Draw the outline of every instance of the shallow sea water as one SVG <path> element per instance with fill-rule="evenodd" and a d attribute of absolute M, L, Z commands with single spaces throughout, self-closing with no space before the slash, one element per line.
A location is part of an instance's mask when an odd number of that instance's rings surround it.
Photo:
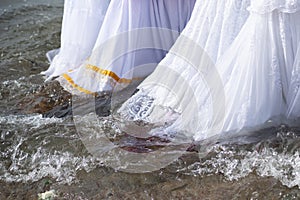
<path fill-rule="evenodd" d="M 300 158 L 299 154 L 300 140 L 300 128 L 294 127 L 281 126 L 265 129 L 247 136 L 230 139 L 211 146 L 210 152 L 204 157 L 195 152 L 188 152 L 168 166 L 160 170 L 147 173 L 127 173 L 111 168 L 105 164 L 105 159 L 91 155 L 84 145 L 76 128 L 72 117 L 59 118 L 45 118 L 38 112 L 42 96 L 47 95 L 50 105 L 59 100 L 58 87 L 54 86 L 43 94 L 26 104 L 24 100 L 36 95 L 44 83 L 44 78 L 38 74 L 49 66 L 44 54 L 49 50 L 59 47 L 60 30 L 63 7 L 63 0 L 46 1 L 42 0 L 1 0 L 0 5 L 0 138 L 0 199 L 37 199 L 37 194 L 54 189 L 58 199 L 300 199 Z M 106 131 L 114 132 L 114 118 L 102 118 L 106 123 Z M 82 117 L 82 121 L 90 121 L 88 117 Z"/>

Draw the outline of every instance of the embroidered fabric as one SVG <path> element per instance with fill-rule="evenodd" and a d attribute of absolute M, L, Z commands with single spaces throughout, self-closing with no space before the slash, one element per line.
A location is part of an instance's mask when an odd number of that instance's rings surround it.
<path fill-rule="evenodd" d="M 172 108 L 174 112 L 181 115 L 172 126 L 171 130 L 185 131 L 189 132 L 195 140 L 202 140 L 217 135 L 254 129 L 269 125 L 270 120 L 282 122 L 290 116 L 300 117 L 299 72 L 299 66 L 300 12 L 287 12 L 281 8 L 262 14 L 258 12 L 250 12 L 250 15 L 246 14 L 248 6 L 243 6 L 242 17 L 238 15 L 233 10 L 240 5 L 246 5 L 250 1 L 237 0 L 233 1 L 223 1 L 223 12 L 216 12 L 218 8 L 214 1 L 198 1 L 195 6 L 195 10 L 190 21 L 182 35 L 185 35 L 203 47 L 204 52 L 195 51 L 191 45 L 188 54 L 194 54 L 199 57 L 198 61 L 200 67 L 197 68 L 176 52 L 172 54 L 172 50 L 162 61 L 157 68 L 139 87 L 140 91 L 131 98 L 138 99 L 140 93 L 154 99 L 150 109 L 156 106 L 168 108 Z M 215 28 L 226 23 L 230 25 L 236 23 L 236 20 L 241 20 L 241 25 L 233 25 L 224 30 Z M 158 86 L 162 84 L 170 86 L 169 91 L 176 93 L 176 98 L 171 98 L 170 93 Z M 121 113 L 127 113 L 128 105 L 126 101 L 119 111 Z M 151 120 L 153 116 L 158 114 L 152 112 L 140 120 Z M 232 18 L 226 18 L 224 13 L 232 13 Z M 178 39 L 174 46 L 184 46 Z M 251 9 L 254 9 L 253 5 L 260 6 L 254 0 Z M 177 87 L 183 83 L 186 87 Z M 219 26 L 214 26 L 213 19 Z M 157 83 L 154 87 L 150 83 Z M 192 93 L 185 92 L 192 89 Z M 236 33 L 232 37 L 230 33 Z M 207 57 L 211 57 L 211 63 Z M 162 74 L 168 75 L 162 78 Z M 217 84 L 221 80 L 221 86 Z M 218 20 L 218 16 L 223 20 Z M 180 94 L 180 90 L 185 91 Z"/>

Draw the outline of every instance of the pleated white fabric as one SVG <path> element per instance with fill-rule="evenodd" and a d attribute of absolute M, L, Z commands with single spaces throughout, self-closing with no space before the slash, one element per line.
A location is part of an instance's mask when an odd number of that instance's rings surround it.
<path fill-rule="evenodd" d="M 184 131 L 196 140 L 202 140 L 216 135 L 251 130 L 267 125 L 270 120 L 281 122 L 289 116 L 300 116 L 299 87 L 299 53 L 300 11 L 299 0 L 252 0 L 249 9 L 249 17 L 245 5 L 249 5 L 250 1 L 240 0 L 233 0 L 219 1 L 220 4 L 224 3 L 220 12 L 215 1 L 198 1 L 195 6 L 195 11 L 186 29 L 177 41 L 166 57 L 157 68 L 139 87 L 139 91 L 127 101 L 123 105 L 119 111 L 125 118 L 132 120 L 143 120 L 155 123 L 163 121 L 173 120 L 169 130 Z M 238 24 L 222 31 L 215 28 L 220 26 L 210 26 L 211 19 L 216 19 L 224 13 L 231 13 L 232 18 L 220 17 L 220 24 Z M 202 26 L 203 19 L 208 19 L 208 26 Z M 185 45 L 190 47 L 188 53 L 183 50 Z M 236 12 L 236 8 L 241 8 L 240 12 Z M 212 18 L 211 13 L 217 13 Z"/>
<path fill-rule="evenodd" d="M 159 62 L 166 54 L 168 50 L 176 40 L 180 33 L 184 28 L 189 20 L 194 6 L 195 0 L 118 0 L 112 0 L 110 4 L 102 26 L 97 37 L 97 40 L 89 57 L 79 68 L 72 71 L 66 72 L 58 79 L 63 87 L 70 92 L 78 94 L 83 93 L 92 94 L 96 92 L 111 91 L 116 83 L 120 82 L 125 84 L 129 83 L 132 79 L 144 77 L 151 73 Z M 143 70 L 135 70 L 138 66 L 143 66 Z"/>
<path fill-rule="evenodd" d="M 78 1 L 70 0 L 65 0 L 64 5 L 64 10 L 61 34 L 61 45 L 60 49 L 52 50 L 47 53 L 47 57 L 51 64 L 48 70 L 42 73 L 50 79 L 53 77 L 58 76 L 69 71 L 77 68 L 87 59 L 91 52 L 94 46 L 108 6 L 110 1 L 111 0 L 102 0 L 100 3 L 99 0 L 82 0 Z"/>
<path fill-rule="evenodd" d="M 206 51 L 213 61 L 217 60 L 231 44 L 241 29 L 249 15 L 247 9 L 250 4 L 250 0 L 227 0 L 223 1 L 213 0 L 210 1 L 206 0 L 197 1 L 190 21 L 183 33 L 184 36 L 191 39 L 199 45 Z"/>
<path fill-rule="evenodd" d="M 287 77 L 290 81 L 288 85 L 287 99 L 288 109 L 286 114 L 289 119 L 294 119 L 300 117 L 300 82 L 300 12 L 298 11 L 294 13 L 285 17 L 289 19 L 290 23 L 288 27 L 284 28 L 290 28 L 290 32 L 284 37 L 285 57 L 287 65 Z"/>

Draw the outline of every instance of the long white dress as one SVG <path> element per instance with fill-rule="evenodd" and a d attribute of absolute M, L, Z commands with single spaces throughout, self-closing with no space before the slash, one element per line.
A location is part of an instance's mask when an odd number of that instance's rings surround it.
<path fill-rule="evenodd" d="M 91 53 L 94 46 L 100 30 L 107 9 L 110 2 L 110 0 L 82 0 L 78 1 L 70 0 L 65 0 L 64 5 L 64 10 L 61 33 L 61 45 L 60 49 L 56 49 L 48 52 L 47 57 L 51 64 L 48 70 L 41 73 L 50 79 L 77 68 L 86 60 Z"/>
<path fill-rule="evenodd" d="M 206 37 L 200 38 L 195 35 L 190 41 L 189 33 L 202 22 L 194 19 L 194 15 L 201 16 L 202 12 L 194 13 L 187 27 L 181 36 L 188 36 L 179 38 L 170 52 L 151 75 L 139 86 L 139 91 L 127 101 L 123 105 L 119 111 L 125 118 L 132 120 L 143 120 L 155 123 L 161 123 L 161 121 L 172 121 L 168 132 L 181 131 L 195 140 L 203 140 L 218 135 L 255 129 L 268 124 L 271 120 L 281 122 L 286 119 L 287 115 L 300 116 L 299 107 L 299 66 L 300 0 L 251 0 L 251 4 L 248 9 L 250 14 L 246 21 L 241 22 L 242 26 L 235 32 L 230 30 L 223 32 L 224 36 L 233 34 L 227 42 L 223 41 L 211 31 L 209 38 L 216 38 L 220 42 L 218 46 L 209 44 L 203 45 L 202 41 L 209 41 Z M 239 6 L 245 2 L 241 0 L 227 1 Z M 212 11 L 207 10 L 201 18 L 207 18 Z M 233 13 L 232 21 L 241 18 Z M 200 8 L 204 6 L 199 2 L 194 6 Z M 207 5 L 213 5 L 215 1 L 207 1 Z M 223 10 L 231 9 L 224 5 Z M 218 50 L 225 44 L 223 51 Z M 210 32 L 210 28 L 201 32 Z"/>
<path fill-rule="evenodd" d="M 142 78 L 151 73 L 159 62 L 166 54 L 188 22 L 194 6 L 195 0 L 112 0 L 109 6 L 103 23 L 92 51 L 87 59 L 80 67 L 68 72 L 64 72 L 58 79 L 61 85 L 67 90 L 75 94 L 93 94 L 97 92 L 107 91 L 111 91 L 118 82 L 125 85 L 129 83 L 134 79 Z"/>

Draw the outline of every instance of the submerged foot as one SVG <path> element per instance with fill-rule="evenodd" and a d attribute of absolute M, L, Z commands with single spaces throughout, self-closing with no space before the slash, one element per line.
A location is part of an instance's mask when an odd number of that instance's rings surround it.
<path fill-rule="evenodd" d="M 68 109 L 72 98 L 71 94 L 65 91 L 60 85 L 57 81 L 50 81 L 52 82 L 45 83 L 38 88 L 33 92 L 28 94 L 23 98 L 19 100 L 18 106 L 19 110 L 23 113 L 37 113 L 42 114 L 46 117 L 51 117 L 55 116 L 60 117 L 67 115 L 69 113 Z M 62 111 L 61 113 L 58 111 Z"/>

